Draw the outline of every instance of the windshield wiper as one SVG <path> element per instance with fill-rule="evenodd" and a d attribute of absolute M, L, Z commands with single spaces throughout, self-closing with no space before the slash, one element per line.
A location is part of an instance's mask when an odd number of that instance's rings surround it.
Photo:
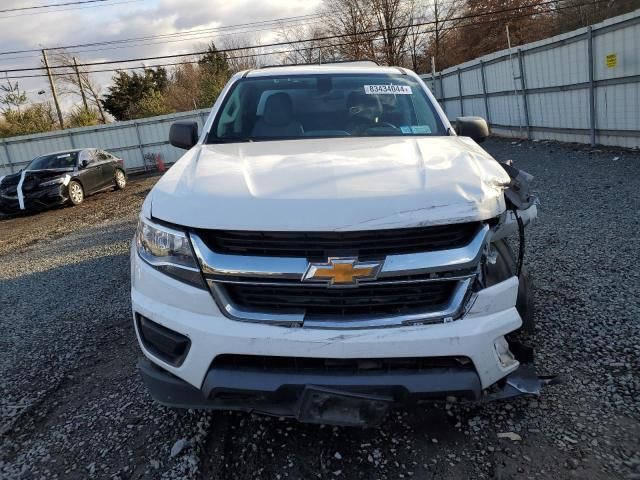
<path fill-rule="evenodd" d="M 229 138 L 216 138 L 212 139 L 207 142 L 209 144 L 235 143 L 240 143 L 253 142 L 254 140 L 250 138 L 238 137 L 231 137 Z"/>

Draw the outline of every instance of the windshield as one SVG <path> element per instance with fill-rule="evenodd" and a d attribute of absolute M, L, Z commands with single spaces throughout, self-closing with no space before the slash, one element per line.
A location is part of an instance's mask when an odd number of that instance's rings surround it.
<path fill-rule="evenodd" d="M 247 78 L 239 80 L 225 98 L 207 137 L 207 143 L 291 139 L 310 137 L 417 136 L 434 135 L 445 135 L 446 131 L 422 85 L 411 76 L 399 74 L 325 74 L 321 75 L 300 75 Z"/>
<path fill-rule="evenodd" d="M 62 169 L 74 168 L 77 163 L 78 152 L 69 152 L 67 153 L 62 153 L 51 155 L 46 155 L 38 157 L 31 161 L 26 170 Z"/>

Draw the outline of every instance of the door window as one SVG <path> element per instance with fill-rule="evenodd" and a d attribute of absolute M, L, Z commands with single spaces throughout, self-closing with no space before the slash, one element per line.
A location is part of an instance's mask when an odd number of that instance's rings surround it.
<path fill-rule="evenodd" d="M 110 155 L 107 153 L 103 151 L 97 151 L 97 155 L 96 156 L 97 160 L 101 161 L 105 161 L 110 160 L 112 159 Z"/>
<path fill-rule="evenodd" d="M 84 166 L 86 161 L 86 167 L 90 166 L 96 162 L 95 150 L 82 150 L 79 155 L 78 162 L 80 166 Z"/>

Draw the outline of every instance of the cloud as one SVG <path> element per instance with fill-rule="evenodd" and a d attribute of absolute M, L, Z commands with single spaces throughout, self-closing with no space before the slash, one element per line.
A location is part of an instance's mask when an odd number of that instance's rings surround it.
<path fill-rule="evenodd" d="M 315 13 L 320 5 L 322 0 L 216 0 L 111 0 L 116 5 L 55 11 L 30 15 L 14 16 L 26 12 L 0 13 L 0 51 L 9 51 L 91 43 L 160 35 L 255 22 Z M 89 62 L 190 53 L 213 38 L 218 45 L 222 45 L 230 32 L 224 31 L 217 34 L 197 34 L 187 41 L 174 37 L 163 43 L 151 40 L 127 44 L 116 44 L 73 49 L 81 62 Z M 18 55 L 0 55 L 0 70 L 9 68 L 36 67 L 40 65 L 41 54 L 37 51 Z M 20 80 L 21 86 L 27 89 L 33 97 L 39 89 L 49 91 L 47 77 Z M 260 27 L 247 27 L 245 34 L 261 43 L 274 38 L 274 31 L 257 31 Z M 25 6 L 22 0 L 2 0 L 0 10 Z M 101 74 L 97 77 L 102 84 L 109 83 L 112 74 Z M 62 100 L 66 108 L 78 99 L 68 98 Z"/>

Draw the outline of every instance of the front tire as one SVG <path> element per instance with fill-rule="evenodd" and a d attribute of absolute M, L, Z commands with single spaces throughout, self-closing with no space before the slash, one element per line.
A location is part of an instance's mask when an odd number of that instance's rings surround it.
<path fill-rule="evenodd" d="M 518 278 L 519 282 L 518 294 L 516 304 L 516 308 L 522 319 L 523 323 L 521 330 L 527 334 L 533 333 L 535 325 L 534 312 L 534 288 L 531 276 L 527 268 L 523 265 Z M 516 274 L 516 257 L 510 246 L 506 240 L 498 240 L 493 245 L 498 254 L 495 264 L 487 268 L 487 287 L 504 280 Z"/>
<path fill-rule="evenodd" d="M 75 181 L 71 181 L 68 186 L 68 193 L 70 202 L 75 206 L 82 203 L 84 199 L 84 191 L 82 186 L 79 182 Z"/>
<path fill-rule="evenodd" d="M 123 190 L 125 187 L 127 182 L 126 177 L 123 171 L 119 169 L 117 169 L 115 173 L 115 179 L 114 177 L 116 191 L 117 190 Z"/>

